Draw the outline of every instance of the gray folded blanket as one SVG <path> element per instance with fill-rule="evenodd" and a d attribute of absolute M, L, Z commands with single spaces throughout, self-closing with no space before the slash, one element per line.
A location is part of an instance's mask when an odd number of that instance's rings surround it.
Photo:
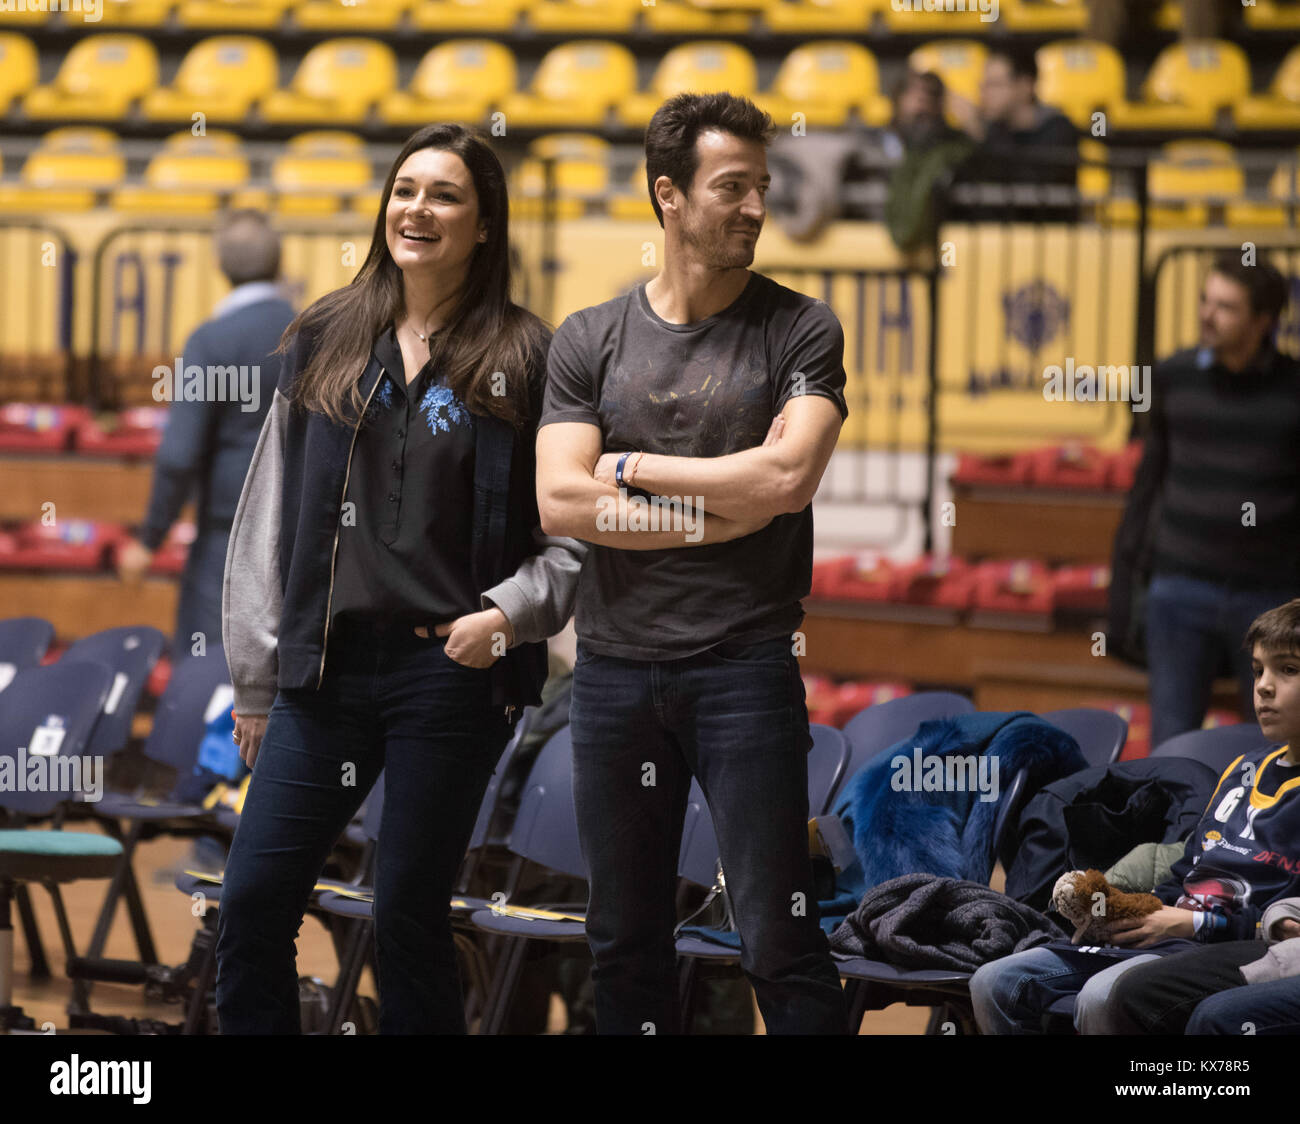
<path fill-rule="evenodd" d="M 867 891 L 856 910 L 829 937 L 833 951 L 885 962 L 904 969 L 946 969 L 972 972 L 984 963 L 1063 937 L 1063 933 L 1046 916 L 999 892 L 977 882 L 925 874 L 908 874 L 883 883 Z"/>

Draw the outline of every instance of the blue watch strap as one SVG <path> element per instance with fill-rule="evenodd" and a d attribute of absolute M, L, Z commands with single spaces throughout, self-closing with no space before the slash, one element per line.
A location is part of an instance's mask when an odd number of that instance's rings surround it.
<path fill-rule="evenodd" d="M 626 488 L 627 486 L 624 481 L 623 473 L 626 462 L 632 453 L 630 451 L 622 454 L 619 458 L 617 462 L 615 474 L 616 483 L 619 488 Z"/>

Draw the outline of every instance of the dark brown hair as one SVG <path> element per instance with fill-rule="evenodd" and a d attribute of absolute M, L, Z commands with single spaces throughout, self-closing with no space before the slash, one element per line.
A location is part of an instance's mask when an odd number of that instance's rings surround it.
<path fill-rule="evenodd" d="M 1253 621 L 1247 632 L 1243 646 L 1246 651 L 1253 651 L 1257 643 L 1265 654 L 1290 651 L 1300 654 L 1300 598 L 1296 598 L 1261 614 Z"/>
<path fill-rule="evenodd" d="M 1247 291 L 1252 312 L 1257 315 L 1265 314 L 1275 323 L 1288 303 L 1288 286 L 1285 278 L 1275 266 L 1262 260 L 1253 265 L 1244 265 L 1241 253 L 1236 249 L 1221 251 L 1214 256 L 1210 271 L 1226 277 L 1240 285 Z"/>
<path fill-rule="evenodd" d="M 387 248 L 386 213 L 398 170 L 412 153 L 429 148 L 453 152 L 465 162 L 477 192 L 480 219 L 486 224 L 486 240 L 475 247 L 464 286 L 442 330 L 430 338 L 430 353 L 450 389 L 475 413 L 494 415 L 522 429 L 531 415 L 529 383 L 544 362 L 550 329 L 535 315 L 512 302 L 506 181 L 500 162 L 483 138 L 468 128 L 453 124 L 436 124 L 422 128 L 409 138 L 388 171 L 368 253 L 352 283 L 326 294 L 298 315 L 285 331 L 278 350 L 286 351 L 293 336 L 301 333 L 311 352 L 305 367 L 295 379 L 288 396 L 301 407 L 323 414 L 338 423 L 353 424 L 364 407 L 358 379 L 368 362 L 375 339 L 405 310 L 401 273 Z M 492 375 L 504 373 L 504 385 Z"/>
<path fill-rule="evenodd" d="M 646 173 L 651 202 L 660 226 L 664 226 L 662 210 L 655 196 L 654 186 L 659 176 L 667 176 L 678 189 L 688 194 L 698 168 L 699 160 L 696 142 L 701 132 L 713 129 L 729 133 L 740 138 L 768 145 L 775 135 L 776 127 L 771 117 L 747 99 L 722 92 L 704 94 L 681 93 L 665 101 L 653 115 L 645 135 Z"/>

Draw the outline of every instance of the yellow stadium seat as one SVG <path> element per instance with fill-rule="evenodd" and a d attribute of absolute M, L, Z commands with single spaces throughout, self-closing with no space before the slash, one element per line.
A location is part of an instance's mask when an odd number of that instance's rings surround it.
<path fill-rule="evenodd" d="M 122 186 L 113 194 L 112 203 L 115 209 L 134 213 L 163 212 L 206 213 L 217 210 L 221 196 L 242 189 L 248 181 L 249 165 L 237 136 L 223 130 L 212 130 L 200 137 L 186 131 L 173 135 L 150 161 L 145 172 L 145 183 Z"/>
<path fill-rule="evenodd" d="M 305 29 L 339 31 L 375 31 L 392 30 L 398 26 L 404 13 L 412 7 L 414 0 L 351 0 L 347 3 L 341 3 L 337 0 L 306 0 L 294 8 L 292 13 L 293 23 Z"/>
<path fill-rule="evenodd" d="M 145 97 L 142 106 L 143 115 L 149 120 L 166 121 L 190 119 L 195 112 L 202 112 L 208 121 L 242 122 L 252 104 L 275 90 L 278 76 L 277 56 L 269 43 L 255 36 L 220 36 L 203 40 L 189 51 L 182 62 L 172 86 L 153 91 Z"/>
<path fill-rule="evenodd" d="M 492 31 L 509 31 L 515 28 L 522 10 L 529 6 L 531 0 L 420 0 L 414 10 L 412 20 L 415 28 L 443 33 L 461 31 L 483 32 Z"/>
<path fill-rule="evenodd" d="M 159 28 L 165 23 L 168 15 L 176 5 L 177 0 L 102 0 L 101 21 L 103 25 L 145 28 Z"/>
<path fill-rule="evenodd" d="M 756 96 L 753 100 L 782 126 L 789 125 L 795 113 L 804 113 L 807 125 L 837 128 L 845 124 L 850 108 L 859 107 L 864 120 L 872 124 L 885 124 L 891 116 L 891 102 L 879 94 L 879 76 L 875 57 L 864 47 L 846 40 L 808 43 L 794 49 L 783 61 L 774 79 L 771 91 Z"/>
<path fill-rule="evenodd" d="M 1275 0 L 1255 0 L 1252 5 L 1243 7 L 1243 18 L 1247 27 L 1256 30 L 1300 31 L 1300 4 L 1293 2 L 1280 3 Z"/>
<path fill-rule="evenodd" d="M 971 4 L 963 10 L 945 11 L 941 5 L 933 5 L 935 10 L 926 10 L 926 5 L 919 0 L 915 0 L 912 4 L 900 3 L 898 10 L 891 4 L 884 5 L 882 12 L 886 27 L 894 34 L 975 34 L 988 33 L 995 25 L 992 9 L 986 17 L 978 10 L 978 4 Z"/>
<path fill-rule="evenodd" d="M 526 21 L 530 27 L 538 31 L 561 33 L 598 34 L 616 34 L 630 31 L 644 7 L 640 0 L 535 0 L 524 9 Z"/>
<path fill-rule="evenodd" d="M 1291 49 L 1283 60 L 1271 84 L 1267 94 L 1250 96 L 1239 101 L 1233 108 L 1234 123 L 1240 129 L 1300 129 L 1300 46 Z"/>
<path fill-rule="evenodd" d="M 646 163 L 641 159 L 635 171 L 626 184 L 619 188 L 608 200 L 607 209 L 611 218 L 630 221 L 657 221 L 649 197 L 646 176 Z"/>
<path fill-rule="evenodd" d="M 918 47 L 909 55 L 909 67 L 916 72 L 934 72 L 943 79 L 946 89 L 976 104 L 980 102 L 980 90 L 988 51 L 983 43 L 969 40 L 937 40 Z"/>
<path fill-rule="evenodd" d="M 178 22 L 185 27 L 226 31 L 232 28 L 244 30 L 277 30 L 284 21 L 286 11 L 295 0 L 181 0 L 177 12 Z"/>
<path fill-rule="evenodd" d="M 664 100 L 679 93 L 726 91 L 739 96 L 754 97 L 757 84 L 757 69 L 753 56 L 743 47 L 727 41 L 704 41 L 683 44 L 673 48 L 664 55 L 646 92 L 629 96 L 617 106 L 616 114 L 620 122 L 629 127 L 644 127 Z"/>
<path fill-rule="evenodd" d="M 116 119 L 125 115 L 131 103 L 157 86 L 158 61 L 155 47 L 142 36 L 105 32 L 82 39 L 68 52 L 52 85 L 35 87 L 23 99 L 23 108 L 28 116 L 40 119 L 61 118 Z"/>
<path fill-rule="evenodd" d="M 1188 129 L 1211 128 L 1215 125 L 1217 112 L 1249 96 L 1251 89 L 1249 61 L 1239 46 L 1223 40 L 1197 40 L 1178 43 L 1161 50 L 1142 87 L 1142 99 L 1137 102 L 1123 102 L 1114 106 L 1109 115 L 1113 126 L 1123 129 Z"/>
<path fill-rule="evenodd" d="M 749 12 L 718 10 L 702 8 L 687 0 L 656 0 L 655 4 L 643 7 L 641 14 L 643 27 L 649 31 L 660 33 L 679 33 L 727 36 L 747 36 L 751 31 L 754 19 Z"/>
<path fill-rule="evenodd" d="M 0 185 L 0 210 L 29 211 L 33 210 L 64 211 L 86 210 L 94 207 L 97 193 L 117 187 L 125 177 L 126 165 L 115 134 L 106 129 L 94 127 L 67 127 L 50 131 L 23 164 L 20 185 Z"/>
<path fill-rule="evenodd" d="M 1114 193 L 1111 174 L 1106 166 L 1109 162 L 1109 153 L 1104 143 L 1096 139 L 1086 138 L 1079 141 L 1078 148 L 1081 162 L 1077 176 L 1077 186 L 1086 211 L 1091 211 L 1092 219 L 1104 225 L 1136 227 L 1141 213 L 1137 201 L 1132 195 L 1118 196 Z"/>
<path fill-rule="evenodd" d="M 1173 141 L 1163 146 L 1157 159 L 1151 162 L 1148 169 L 1149 219 L 1152 226 L 1205 226 L 1209 220 L 1211 206 L 1221 207 L 1244 193 L 1245 177 L 1231 145 L 1225 142 L 1209 140 Z"/>
<path fill-rule="evenodd" d="M 1001 0 L 999 17 L 1007 29 L 1019 32 L 1040 32 L 1053 33 L 1085 30 L 1087 22 L 1087 8 L 1084 0 Z"/>
<path fill-rule="evenodd" d="M 270 181 L 278 194 L 276 209 L 285 214 L 330 214 L 339 210 L 341 198 L 372 190 L 372 168 L 361 139 L 355 135 L 337 131 L 323 130 L 301 134 L 288 142 L 285 152 L 273 162 Z"/>
<path fill-rule="evenodd" d="M 516 64 L 512 52 L 504 45 L 488 39 L 469 39 L 442 43 L 428 52 L 420 62 L 412 79 L 410 91 L 394 91 L 379 104 L 380 118 L 389 124 L 416 125 L 442 120 L 476 122 L 485 117 L 491 107 L 504 101 L 516 88 Z"/>
<path fill-rule="evenodd" d="M 1300 149 L 1296 155 L 1283 160 L 1277 167 L 1268 185 L 1268 198 L 1277 202 L 1266 202 L 1246 200 L 1228 204 L 1226 211 L 1227 222 L 1233 226 L 1280 226 L 1295 227 L 1300 217 Z"/>
<path fill-rule="evenodd" d="M 273 194 L 269 189 L 262 187 L 247 187 L 233 193 L 228 201 L 231 209 L 251 209 L 266 212 L 272 211 L 275 206 Z"/>
<path fill-rule="evenodd" d="M 1116 50 L 1107 44 L 1089 40 L 1073 40 L 1047 44 L 1037 51 L 1036 60 L 1039 72 L 1037 91 L 1040 100 L 1061 110 L 1078 127 L 1087 129 L 1095 110 L 1109 111 L 1110 107 L 1123 101 L 1125 97 L 1125 77 L 1123 61 Z"/>
<path fill-rule="evenodd" d="M 20 34 L 4 31 L 0 36 L 0 114 L 6 113 L 15 99 L 21 97 L 34 87 L 39 79 L 39 71 L 37 51 L 30 39 Z"/>
<path fill-rule="evenodd" d="M 608 192 L 608 172 L 609 144 L 601 137 L 581 133 L 561 133 L 538 137 L 528 146 L 528 155 L 513 172 L 510 192 L 512 215 L 530 218 L 540 217 L 543 209 L 546 184 L 545 159 L 553 160 L 555 203 L 556 216 L 564 219 L 575 218 L 585 213 L 589 204 L 602 201 Z"/>
<path fill-rule="evenodd" d="M 770 5 L 762 15 L 763 22 L 774 32 L 802 34 L 823 33 L 863 33 L 869 30 L 874 15 L 878 13 L 882 15 L 890 8 L 889 0 L 787 0 L 787 2 Z"/>
<path fill-rule="evenodd" d="M 266 121 L 274 123 L 317 122 L 324 124 L 332 122 L 361 123 L 371 105 L 391 93 L 396 83 L 397 67 L 392 49 L 377 40 L 361 38 L 339 38 L 325 41 L 312 48 L 300 63 L 290 89 L 273 91 L 261 102 L 261 111 Z"/>
<path fill-rule="evenodd" d="M 636 88 L 636 63 L 628 47 L 612 41 L 584 40 L 561 44 L 545 54 L 527 92 L 514 93 L 501 104 L 508 126 L 546 127 L 600 126 L 610 108 L 633 95 Z"/>

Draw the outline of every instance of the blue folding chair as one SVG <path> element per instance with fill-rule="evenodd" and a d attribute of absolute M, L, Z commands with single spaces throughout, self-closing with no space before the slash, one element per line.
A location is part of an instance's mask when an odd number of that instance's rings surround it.
<path fill-rule="evenodd" d="M 572 730 L 566 725 L 549 738 L 537 755 L 525 785 L 507 846 L 517 860 L 510 880 L 516 885 L 524 863 L 532 863 L 584 880 L 588 875 L 580 844 L 572 790 Z M 505 1024 L 530 940 L 565 942 L 585 940 L 585 924 L 581 910 L 563 909 L 569 918 L 559 919 L 531 916 L 528 908 L 511 907 L 508 900 L 513 887 L 507 893 L 507 901 L 471 913 L 470 922 L 478 931 L 505 938 L 485 1001 L 478 1033 L 499 1034 Z"/>
<path fill-rule="evenodd" d="M 40 665 L 54 639 L 55 629 L 49 621 L 36 617 L 16 617 L 0 619 L 0 693 L 17 671 Z"/>
<path fill-rule="evenodd" d="M 1118 760 L 1127 738 L 1128 722 L 1115 712 L 1097 708 L 1079 707 L 1049 711 L 1038 715 L 1045 721 L 1057 726 L 1073 736 L 1089 766 L 1108 764 Z"/>
<path fill-rule="evenodd" d="M 1251 722 L 1190 731 L 1169 738 L 1151 752 L 1151 757 L 1175 756 L 1191 758 L 1200 761 L 1216 770 L 1221 775 L 1240 754 L 1266 747 L 1270 742 L 1256 723 Z"/>
<path fill-rule="evenodd" d="M 160 630 L 147 626 L 127 626 L 104 630 L 76 641 L 63 654 L 59 660 L 88 660 L 105 664 L 114 672 L 114 679 L 87 752 L 107 758 L 126 747 L 130 739 L 133 720 L 151 674 L 166 644 L 166 638 Z"/>
<path fill-rule="evenodd" d="M 132 724 L 150 674 L 164 647 L 166 637 L 158 630 L 148 626 L 129 626 L 105 630 L 77 640 L 61 656 L 59 662 L 89 661 L 107 666 L 114 675 L 100 715 L 93 728 L 89 743 L 83 750 L 85 756 L 99 759 L 101 763 L 101 778 L 105 777 L 109 759 L 126 747 L 131 736 Z M 19 898 L 19 907 L 25 926 L 40 941 L 34 920 L 27 921 L 28 903 L 24 892 Z M 69 813 L 81 811 L 80 807 L 63 804 L 55 811 L 61 825 Z M 33 963 L 44 965 L 46 961 L 43 946 L 33 950 Z M 43 622 L 33 618 L 36 623 L 27 630 L 30 634 L 39 636 Z M 49 889 L 56 898 L 60 893 L 56 884 Z"/>
<path fill-rule="evenodd" d="M 932 1008 L 927 1033 L 942 1033 L 946 1023 L 961 1028 L 963 1033 L 975 1033 L 976 1028 L 969 998 L 969 978 L 974 973 L 947 969 L 902 969 L 886 962 L 834 953 L 841 977 L 848 983 L 846 989 L 850 1010 L 850 1028 L 856 1032 L 868 1010 L 879 1010 L 896 1002 Z M 1071 733 L 1083 748 L 1082 734 L 1098 753 L 1118 753 L 1127 735 L 1127 722 L 1110 712 L 1078 708 L 1038 716 Z M 1028 772 L 1023 769 L 1015 772 L 1000 801 L 993 829 L 993 856 L 1004 864 L 1009 860 L 1019 816 L 1028 798 Z M 1054 715 L 1064 719 L 1057 724 Z"/>
<path fill-rule="evenodd" d="M 872 705 L 862 710 L 845 724 L 843 732 L 851 744 L 852 754 L 841 784 L 853 776 L 876 755 L 916 733 L 922 721 L 963 715 L 975 712 L 974 705 L 969 698 L 952 692 L 938 691 L 923 691 Z"/>
<path fill-rule="evenodd" d="M 216 826 L 211 811 L 175 798 L 175 789 L 160 801 L 149 797 L 143 785 L 133 793 L 106 793 L 100 802 L 83 805 L 108 835 L 122 843 L 122 854 L 112 878 L 86 956 L 70 969 L 79 979 L 120 982 L 129 965 L 158 965 L 155 947 L 132 863 L 138 843 L 163 834 L 189 836 Z M 229 706 L 233 696 L 223 647 L 209 644 L 206 655 L 184 658 L 174 665 L 170 681 L 156 708 L 152 730 L 142 750 L 145 760 L 174 770 L 178 784 L 189 776 L 197 760 L 199 748 L 206 731 L 208 714 Z M 104 960 L 103 954 L 119 900 L 125 898 L 140 961 Z M 73 1025 L 95 1027 L 99 1018 L 87 1010 L 74 1014 Z M 119 821 L 128 822 L 125 834 Z"/>
<path fill-rule="evenodd" d="M 15 826 L 0 832 L 0 932 L 11 932 L 10 902 L 25 893 L 25 883 L 37 881 L 49 886 L 68 960 L 76 957 L 67 913 L 57 887 L 60 882 L 110 876 L 123 850 L 118 842 L 98 835 L 60 830 L 59 806 L 78 793 L 60 790 L 61 775 L 57 771 L 41 791 L 11 791 L 0 793 L 0 803 Z M 61 774 L 74 781 L 73 758 L 82 758 L 112 685 L 113 671 L 99 663 L 64 660 L 48 666 L 30 666 L 17 672 L 4 693 L 4 704 L 0 709 L 0 757 L 10 759 L 16 776 L 31 777 L 30 761 L 48 746 L 50 760 L 69 759 Z M 12 941 L 0 942 L 5 951 L 0 957 L 0 1029 L 34 1029 L 34 1022 L 12 1004 Z M 33 975 L 49 975 L 33 920 L 25 935 L 33 955 Z M 18 825 L 27 817 L 51 815 L 56 814 L 55 830 L 23 830 Z"/>

